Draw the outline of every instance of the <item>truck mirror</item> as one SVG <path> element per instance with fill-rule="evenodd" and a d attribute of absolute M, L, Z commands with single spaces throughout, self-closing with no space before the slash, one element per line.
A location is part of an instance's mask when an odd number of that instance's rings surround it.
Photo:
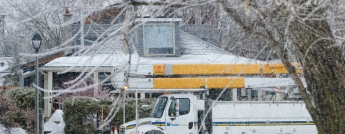
<path fill-rule="evenodd" d="M 176 117 L 173 112 L 171 113 L 170 114 L 170 118 L 173 122 L 176 118 Z"/>
<path fill-rule="evenodd" d="M 174 117 L 169 118 L 173 121 L 177 118 L 175 117 Z"/>
<path fill-rule="evenodd" d="M 179 99 L 175 99 L 175 117 L 179 117 L 179 108 L 180 106 Z"/>

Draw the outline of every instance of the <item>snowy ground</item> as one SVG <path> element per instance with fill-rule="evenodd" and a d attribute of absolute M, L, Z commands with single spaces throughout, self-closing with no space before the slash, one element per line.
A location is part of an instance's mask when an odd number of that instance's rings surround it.
<path fill-rule="evenodd" d="M 49 134 L 62 134 L 64 133 L 64 129 L 65 123 L 63 120 L 63 111 L 61 110 L 56 110 L 51 117 L 45 124 L 44 122 L 44 130 L 45 132 L 50 131 L 51 133 Z"/>
<path fill-rule="evenodd" d="M 49 134 L 62 134 L 64 133 L 64 129 L 65 123 L 62 116 L 63 115 L 63 111 L 61 110 L 56 110 L 49 120 L 45 123 L 44 124 L 44 131 L 47 132 L 47 131 L 52 133 Z M 20 128 L 13 128 L 9 130 L 5 130 L 7 129 L 2 125 L 0 123 L 0 134 L 8 134 L 6 133 L 15 134 L 26 134 L 26 131 L 24 129 Z M 8 132 L 9 131 L 11 132 Z"/>
<path fill-rule="evenodd" d="M 24 129 L 20 128 L 11 128 L 10 130 L 6 130 L 6 128 L 2 125 L 0 123 L 0 134 L 5 134 L 9 133 L 14 134 L 26 134 L 26 131 Z"/>

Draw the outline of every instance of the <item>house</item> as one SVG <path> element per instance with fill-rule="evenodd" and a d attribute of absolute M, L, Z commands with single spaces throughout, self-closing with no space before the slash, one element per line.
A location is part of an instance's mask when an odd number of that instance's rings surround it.
<path fill-rule="evenodd" d="M 36 61 L 32 61 L 21 65 L 20 67 L 23 72 L 22 76 L 23 78 L 23 82 L 22 80 L 20 84 L 21 86 L 25 86 L 29 87 L 33 85 L 31 84 L 36 81 L 36 77 L 35 73 L 36 67 Z M 47 63 L 57 58 L 61 57 L 66 56 L 64 52 L 59 52 L 55 53 L 41 57 L 38 60 L 38 66 L 39 68 L 44 66 Z M 43 76 L 40 72 L 39 74 L 40 82 L 39 81 L 39 86 L 43 87 L 43 80 L 44 74 Z"/>
<path fill-rule="evenodd" d="M 32 86 L 32 82 L 36 82 L 36 77 L 35 73 L 36 67 L 36 61 L 32 61 L 21 65 L 20 68 L 22 71 L 23 72 L 21 80 L 20 86 Z M 61 51 L 57 52 L 54 52 L 50 54 L 44 56 L 38 57 L 38 67 L 40 68 L 44 66 L 47 63 L 55 59 L 60 57 L 67 56 L 67 57 L 73 54 L 75 52 L 73 51 Z M 68 40 L 68 38 L 73 34 L 69 31 L 71 30 L 71 26 L 68 25 L 63 27 L 63 32 L 62 30 L 64 36 L 62 36 L 63 40 Z M 39 82 L 38 86 L 43 87 L 44 83 L 44 79 L 45 75 L 41 73 L 39 73 Z M 72 16 L 71 14 L 67 13 L 67 9 L 66 11 L 66 14 L 64 14 L 64 21 L 66 22 L 70 20 Z M 68 42 L 66 46 L 71 46 L 71 43 Z"/>
<path fill-rule="evenodd" d="M 48 97 L 54 95 L 54 90 L 64 89 L 63 84 L 67 80 L 71 78 L 85 78 L 93 82 L 94 94 L 101 88 L 107 87 L 113 90 L 118 91 L 128 85 L 131 90 L 140 90 L 140 97 L 144 98 L 149 96 L 145 92 L 157 91 L 159 90 L 163 92 L 170 89 L 178 90 L 181 89 L 195 89 L 199 90 L 203 87 L 215 89 L 222 89 L 225 87 L 232 89 L 226 92 L 227 96 L 224 96 L 224 100 L 230 100 L 230 93 L 233 97 L 233 100 L 237 100 L 237 94 L 242 95 L 242 92 L 246 93 L 246 90 L 237 90 L 243 86 L 243 79 L 234 79 L 240 72 L 248 77 L 257 76 L 264 74 L 286 74 L 287 70 L 280 64 L 270 65 L 263 61 L 237 56 L 221 49 L 212 44 L 190 34 L 180 29 L 181 18 L 137 18 L 135 27 L 129 35 L 131 38 L 125 41 L 122 32 L 122 23 L 108 24 L 73 24 L 72 32 L 76 37 L 74 43 L 75 48 L 73 56 L 57 58 L 47 63 L 40 69 L 44 76 L 44 88 L 48 91 L 44 94 Z M 50 98 L 45 100 L 45 116 L 50 118 L 53 99 Z M 248 90 L 248 96 L 252 96 L 252 91 Z M 217 94 L 221 90 L 211 90 Z M 228 84 L 232 79 L 234 83 Z"/>

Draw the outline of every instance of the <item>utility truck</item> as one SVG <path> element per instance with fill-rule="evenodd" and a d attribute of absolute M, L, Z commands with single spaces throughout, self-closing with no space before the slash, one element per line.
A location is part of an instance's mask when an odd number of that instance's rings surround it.
<path fill-rule="evenodd" d="M 210 101 L 206 98 L 202 99 L 193 94 L 171 94 L 167 95 L 162 95 L 158 98 L 152 111 L 150 117 L 136 120 L 121 125 L 119 131 L 120 134 L 196 134 L 201 133 L 224 134 L 296 134 L 316 134 L 317 130 L 310 115 L 302 101 L 230 101 Z M 203 119 L 204 115 L 207 118 Z"/>
<path fill-rule="evenodd" d="M 117 71 L 112 80 L 113 87 L 120 89 L 125 93 L 128 91 L 138 93 L 140 92 L 140 98 L 145 98 L 145 93 L 154 92 L 189 92 L 186 94 L 177 94 L 161 95 L 157 100 L 150 117 L 140 119 L 122 124 L 119 128 L 119 134 L 159 134 L 163 133 L 174 134 L 196 134 L 201 133 L 224 134 L 228 134 L 232 133 L 237 134 L 260 133 L 265 134 L 269 133 L 278 134 L 296 134 L 317 133 L 317 130 L 310 115 L 302 101 L 262 101 L 265 96 L 263 91 L 269 90 L 275 93 L 279 92 L 286 95 L 288 99 L 301 99 L 298 90 L 290 91 L 290 86 L 296 86 L 293 80 L 287 76 L 288 72 L 282 63 L 274 63 L 248 62 L 244 60 L 240 62 L 233 63 L 231 59 L 237 59 L 225 54 L 225 59 L 218 58 L 210 63 L 204 60 L 210 55 L 201 58 L 199 54 L 200 59 L 196 60 L 194 58 L 182 57 L 168 57 L 162 64 L 162 59 L 148 58 L 140 58 L 140 64 L 128 66 L 118 66 L 114 69 Z M 225 100 L 233 100 L 231 101 L 214 101 L 213 96 L 218 96 L 220 91 L 225 88 L 231 91 Z M 199 89 L 203 89 L 210 92 L 210 97 L 201 97 Z M 295 66 L 296 73 L 300 74 L 302 70 L 299 64 L 290 63 Z M 257 96 L 257 101 L 242 101 L 245 96 L 250 100 L 252 96 Z M 259 90 L 256 95 L 251 94 L 251 90 Z M 304 78 L 300 77 L 305 87 L 306 86 Z M 115 90 L 119 93 L 121 90 Z"/>

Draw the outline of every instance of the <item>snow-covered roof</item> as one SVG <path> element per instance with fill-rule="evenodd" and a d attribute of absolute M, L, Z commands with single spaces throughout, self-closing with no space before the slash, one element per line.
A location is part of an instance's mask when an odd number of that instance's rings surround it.
<path fill-rule="evenodd" d="M 234 55 L 198 38 L 191 35 L 180 30 L 181 46 L 182 52 L 181 56 L 177 57 L 141 57 L 135 52 L 131 56 L 131 63 L 134 64 L 237 64 L 258 63 L 262 63 L 263 61 L 256 60 L 235 55 Z M 110 41 L 101 44 L 101 48 L 95 48 L 86 54 L 82 56 L 66 57 L 61 57 L 54 60 L 44 65 L 43 70 L 50 70 L 50 68 L 57 67 L 63 68 L 70 67 L 92 67 L 96 66 L 103 67 L 111 67 L 124 65 L 128 63 L 129 58 L 129 54 L 125 54 L 121 38 L 115 38 Z"/>
<path fill-rule="evenodd" d="M 179 57 L 139 57 L 138 54 L 131 54 L 131 63 L 134 64 L 239 64 L 258 63 L 262 63 L 262 61 L 255 60 L 238 56 L 233 55 L 219 54 L 193 55 L 182 55 Z M 56 67 L 72 67 L 74 66 L 78 67 L 107 66 L 114 66 L 123 65 L 127 64 L 129 59 L 129 55 L 123 54 L 100 54 L 93 56 L 88 56 L 66 57 L 61 57 L 54 60 L 46 64 L 43 68 Z"/>

